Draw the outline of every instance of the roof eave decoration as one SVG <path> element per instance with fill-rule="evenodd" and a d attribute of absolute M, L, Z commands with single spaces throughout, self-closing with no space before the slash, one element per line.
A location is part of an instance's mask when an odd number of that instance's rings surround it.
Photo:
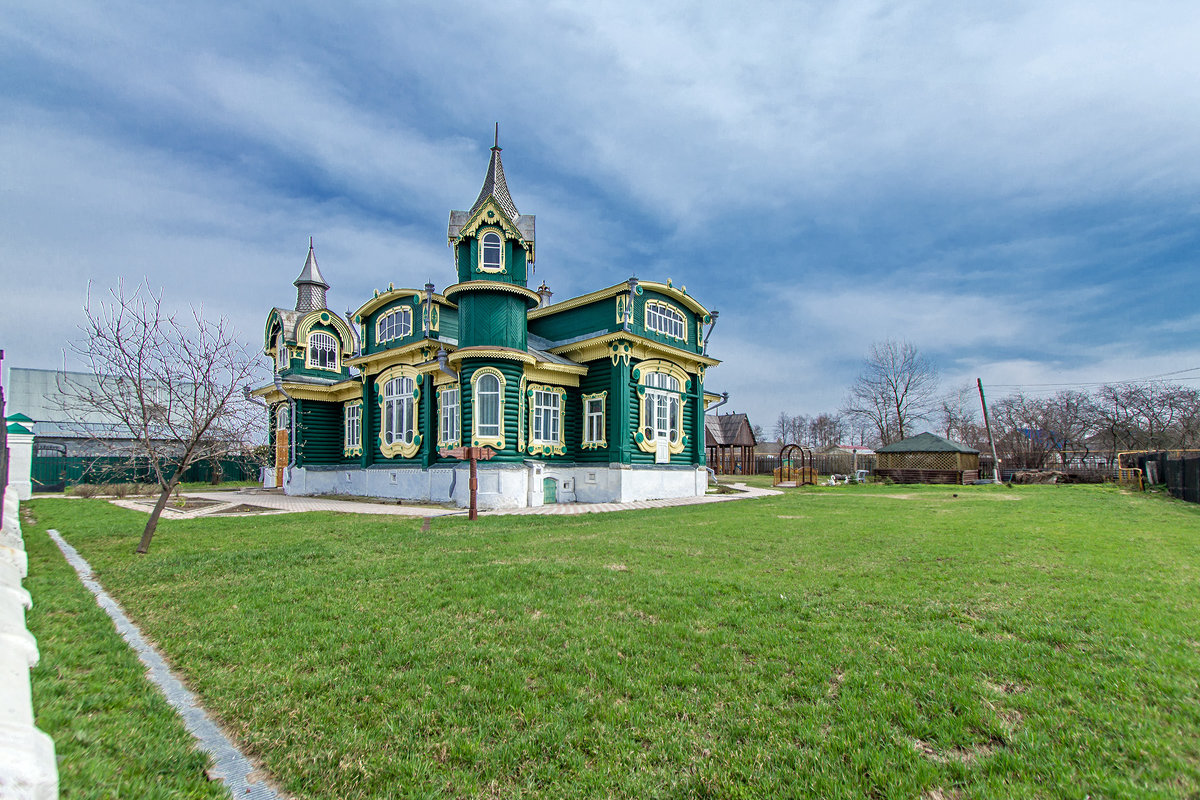
<path fill-rule="evenodd" d="M 305 313 L 296 326 L 296 344 L 299 345 L 306 341 L 308 334 L 316 324 L 322 324 L 329 325 L 338 331 L 342 347 L 342 356 L 349 357 L 354 351 L 355 338 L 348 324 L 337 314 L 327 309 L 319 309 Z"/>
<path fill-rule="evenodd" d="M 535 261 L 535 215 L 530 215 L 514 218 L 508 216 L 500 205 L 492 199 L 467 214 L 467 220 L 457 227 L 454 223 L 454 216 L 465 214 L 460 211 L 452 211 L 447 233 L 449 246 L 454 247 L 462 238 L 476 235 L 481 227 L 486 225 L 499 227 L 507 239 L 519 242 L 529 254 L 529 261 Z"/>
<path fill-rule="evenodd" d="M 425 294 L 424 290 L 409 288 L 390 288 L 383 292 L 379 292 L 354 312 L 353 317 L 365 318 L 370 314 L 388 304 L 397 300 L 413 299 L 420 294 L 420 301 L 413 300 L 419 304 L 424 302 Z M 432 298 L 435 303 L 450 308 L 458 308 L 455 304 L 442 294 L 434 292 Z"/>
<path fill-rule="evenodd" d="M 628 283 L 624 282 L 613 286 L 544 307 L 536 308 L 528 312 L 528 319 L 535 319 L 566 311 L 610 298 L 629 291 Z M 693 312 L 702 316 L 710 314 L 709 310 L 692 297 L 681 290 L 670 285 L 653 281 L 638 281 L 641 287 L 657 292 L 683 305 Z"/>
<path fill-rule="evenodd" d="M 295 324 L 304 313 L 276 307 L 269 312 L 264 329 L 264 341 L 266 350 L 273 350 L 275 343 L 270 331 L 277 319 L 284 334 L 285 341 L 295 343 Z"/>

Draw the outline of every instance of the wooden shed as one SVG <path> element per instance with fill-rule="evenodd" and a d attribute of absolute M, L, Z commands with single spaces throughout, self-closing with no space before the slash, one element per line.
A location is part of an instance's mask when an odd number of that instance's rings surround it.
<path fill-rule="evenodd" d="M 736 413 L 705 415 L 705 441 L 708 466 L 718 474 L 753 474 L 755 470 L 754 456 L 757 443 L 753 431 L 746 414 Z"/>
<path fill-rule="evenodd" d="M 926 432 L 877 449 L 875 476 L 888 478 L 899 483 L 966 484 L 979 479 L 979 451 L 960 443 L 954 442 L 931 433 Z"/>

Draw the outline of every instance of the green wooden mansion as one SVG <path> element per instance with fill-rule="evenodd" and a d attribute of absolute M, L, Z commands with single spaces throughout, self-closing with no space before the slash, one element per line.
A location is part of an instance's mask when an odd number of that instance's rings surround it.
<path fill-rule="evenodd" d="M 295 309 L 272 308 L 265 325 L 265 353 L 273 360 L 274 382 L 254 392 L 270 406 L 276 463 L 267 480 L 290 494 L 337 493 L 468 504 L 467 463 L 441 453 L 460 446 L 487 446 L 496 454 L 478 465 L 480 508 L 525 507 L 554 502 L 616 502 L 701 495 L 706 488 L 704 407 L 716 397 L 704 391 L 705 370 L 720 363 L 705 353 L 714 316 L 680 285 L 634 279 L 550 305 L 546 284 L 531 290 L 535 259 L 535 217 L 519 213 L 510 195 L 496 145 L 479 196 L 468 211 L 451 211 L 447 235 L 457 279 L 443 290 L 386 287 L 345 319 L 326 307 L 327 284 L 319 271 L 312 245 L 296 285 Z"/>

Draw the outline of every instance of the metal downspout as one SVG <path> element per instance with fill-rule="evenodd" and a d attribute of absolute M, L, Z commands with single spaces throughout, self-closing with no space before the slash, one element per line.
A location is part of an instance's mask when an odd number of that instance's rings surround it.
<path fill-rule="evenodd" d="M 710 313 L 711 322 L 702 344 L 702 354 L 707 355 L 707 344 L 719 316 L 719 311 L 713 309 Z"/>
<path fill-rule="evenodd" d="M 721 395 L 722 399 L 713 405 L 705 409 L 705 414 L 715 410 L 721 406 L 727 403 L 729 399 L 729 393 L 724 391 Z"/>
<path fill-rule="evenodd" d="M 639 284 L 637 277 L 631 276 L 626 282 L 629 287 L 629 291 L 627 303 L 624 314 L 623 325 L 623 330 L 627 332 L 630 331 L 630 327 L 634 311 L 635 292 Z"/>
<path fill-rule="evenodd" d="M 296 448 L 296 436 L 295 438 L 296 426 L 295 399 L 287 393 L 283 387 L 280 375 L 277 372 L 274 378 L 275 388 L 289 401 L 289 462 L 287 466 L 289 483 L 290 483 L 291 471 L 295 464 Z"/>

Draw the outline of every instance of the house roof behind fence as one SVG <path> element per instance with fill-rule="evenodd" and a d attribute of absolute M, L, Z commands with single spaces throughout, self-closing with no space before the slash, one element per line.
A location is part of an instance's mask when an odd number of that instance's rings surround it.
<path fill-rule="evenodd" d="M 706 446 L 716 445 L 735 446 L 756 446 L 756 441 L 746 413 L 730 413 L 721 415 L 705 415 Z"/>

